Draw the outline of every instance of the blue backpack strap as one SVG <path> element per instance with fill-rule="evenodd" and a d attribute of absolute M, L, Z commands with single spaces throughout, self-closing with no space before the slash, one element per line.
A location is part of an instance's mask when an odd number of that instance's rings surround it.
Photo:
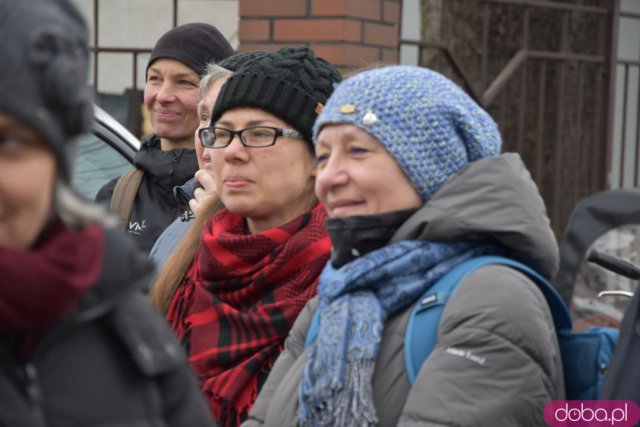
<path fill-rule="evenodd" d="M 309 327 L 307 333 L 305 340 L 304 347 L 305 349 L 311 345 L 315 339 L 317 335 L 319 326 L 319 308 L 314 313 Z"/>
<path fill-rule="evenodd" d="M 561 297 L 548 281 L 528 266 L 508 258 L 497 256 L 480 256 L 465 261 L 453 268 L 423 294 L 416 304 L 409 318 L 405 334 L 404 345 L 404 357 L 406 370 L 411 384 L 413 384 L 422 365 L 435 346 L 440 319 L 446 303 L 466 277 L 475 270 L 486 265 L 505 265 L 516 269 L 526 274 L 537 284 L 547 300 L 557 329 L 572 329 L 572 322 L 569 312 Z"/>

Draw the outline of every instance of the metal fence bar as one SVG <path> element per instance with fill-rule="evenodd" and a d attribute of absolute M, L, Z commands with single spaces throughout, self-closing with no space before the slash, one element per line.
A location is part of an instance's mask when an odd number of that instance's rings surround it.
<path fill-rule="evenodd" d="M 636 60 L 623 60 L 621 59 L 617 61 L 618 65 L 633 66 L 640 67 L 640 61 Z"/>
<path fill-rule="evenodd" d="M 95 47 L 99 46 L 99 0 L 93 0 L 93 24 L 94 28 L 93 41 L 93 46 Z M 97 97 L 98 91 L 98 52 L 94 50 L 93 55 L 93 80 L 94 92 Z"/>
<path fill-rule="evenodd" d="M 625 11 L 620 11 L 619 15 L 621 18 L 625 18 L 636 19 L 640 20 L 640 13 L 636 13 Z"/>
<path fill-rule="evenodd" d="M 526 116 L 527 86 L 527 65 L 525 64 L 520 78 L 518 102 L 518 120 L 517 125 L 516 148 L 516 152 L 522 152 L 524 145 L 524 140 Z"/>
<path fill-rule="evenodd" d="M 577 63 L 578 83 L 578 87 L 576 115 L 576 124 L 578 132 L 577 140 L 584 141 L 583 118 L 583 102 L 584 92 L 583 88 L 584 80 L 583 64 Z M 578 200 L 581 196 L 580 192 L 579 179 L 575 175 L 573 178 L 573 200 Z M 577 159 L 577 165 L 583 165 L 582 159 L 584 156 L 583 151 L 580 146 L 575 151 L 575 155 Z"/>
<path fill-rule="evenodd" d="M 469 93 L 478 103 L 482 103 L 482 99 L 462 66 L 456 57 L 446 44 L 441 42 L 434 42 L 406 39 L 401 39 L 399 43 L 411 46 L 417 46 L 421 49 L 426 48 L 432 48 L 441 51 L 445 56 L 455 71 L 463 81 L 465 87 Z M 420 64 L 423 56 L 419 55 Z"/>
<path fill-rule="evenodd" d="M 490 10 L 490 3 L 484 3 L 482 10 L 482 29 L 481 68 L 480 87 L 485 88 L 487 84 L 488 74 L 488 56 L 489 50 L 488 46 L 489 42 L 490 18 L 491 11 Z"/>
<path fill-rule="evenodd" d="M 549 51 L 530 50 L 527 54 L 532 58 L 543 59 L 577 61 L 591 63 L 605 63 L 606 59 L 604 56 L 596 55 L 589 55 L 577 54 L 568 52 L 564 53 Z"/>
<path fill-rule="evenodd" d="M 613 136 L 615 103 L 618 38 L 620 7 L 620 0 L 610 0 L 606 3 L 610 6 L 610 12 L 608 18 L 609 28 L 605 54 L 607 57 L 607 63 L 609 67 L 607 71 L 607 80 L 608 86 L 604 88 L 605 92 L 606 113 L 605 122 L 602 131 L 605 133 L 600 137 L 604 140 L 602 157 L 605 165 L 608 165 L 606 170 L 600 172 L 599 183 L 599 187 L 604 188 L 608 188 L 607 176 L 608 169 L 611 165 Z"/>
<path fill-rule="evenodd" d="M 527 64 L 525 63 L 520 77 L 519 98 L 519 105 L 518 109 L 519 111 L 517 128 L 516 147 L 516 151 L 521 152 L 523 151 L 526 115 L 527 87 Z M 529 22 L 530 16 L 529 9 L 526 9 L 524 13 L 524 21 L 522 39 L 522 48 L 527 50 L 529 43 Z"/>
<path fill-rule="evenodd" d="M 560 218 L 560 196 L 563 191 L 560 184 L 562 181 L 563 164 L 564 118 L 565 109 L 563 105 L 565 100 L 566 61 L 561 61 L 558 65 L 560 69 L 559 89 L 557 95 L 557 105 L 559 106 L 556 117 L 556 139 L 554 149 L 554 160 L 553 158 L 554 170 L 553 203 L 552 209 L 554 213 L 553 218 Z M 567 51 L 567 39 L 568 23 L 569 15 L 565 11 L 562 16 L 561 43 L 560 48 L 563 53 Z M 558 234 L 560 225 L 558 221 L 554 221 L 554 229 Z"/>
<path fill-rule="evenodd" d="M 638 86 L 636 104 L 636 121 L 635 152 L 636 158 L 635 163 L 636 167 L 635 172 L 634 186 L 638 186 L 639 181 L 640 177 L 640 114 L 640 61 L 627 61 L 632 62 L 631 66 L 638 67 Z M 640 22 L 640 14 L 638 14 L 633 17 Z M 637 50 L 640 58 L 640 44 Z"/>
<path fill-rule="evenodd" d="M 564 3 L 559 3 L 546 1 L 524 0 L 484 0 L 482 1 L 513 6 L 520 6 L 538 8 L 549 10 L 569 11 L 576 12 L 583 12 L 595 14 L 607 15 L 608 11 L 606 8 L 589 6 L 576 5 Z"/>
<path fill-rule="evenodd" d="M 506 123 L 506 109 L 507 111 L 506 105 L 506 101 L 507 97 L 506 96 L 506 92 L 502 92 L 500 95 L 499 110 L 498 124 L 502 124 Z"/>
<path fill-rule="evenodd" d="M 639 185 L 640 175 L 640 167 L 637 166 L 640 162 L 640 66 L 639 64 L 638 77 L 638 89 L 636 105 L 637 114 L 636 123 L 636 136 L 635 140 L 636 144 L 636 173 L 634 183 L 635 187 Z"/>
<path fill-rule="evenodd" d="M 599 170 L 601 161 L 600 157 L 602 154 L 602 149 L 600 141 L 602 133 L 603 125 L 602 115 L 600 110 L 594 107 L 593 114 L 594 114 L 593 121 L 594 126 L 593 127 L 592 137 L 594 142 L 592 145 L 591 161 L 591 169 L 595 174 Z M 604 88 L 603 79 L 603 72 L 599 70 L 596 74 L 595 95 L 595 105 L 603 105 L 603 92 Z M 591 180 L 591 194 L 601 189 L 598 177 L 594 177 L 596 178 Z"/>
<path fill-rule="evenodd" d="M 540 188 L 541 192 L 543 188 L 543 182 L 542 178 L 543 174 L 544 134 L 545 125 L 544 114 L 544 107 L 546 99 L 546 71 L 547 61 L 542 61 L 540 68 L 538 99 L 538 105 L 536 141 L 535 143 L 536 157 L 535 178 Z"/>
<path fill-rule="evenodd" d="M 602 140 L 605 130 L 604 124 L 605 122 L 604 117 L 607 113 L 607 110 L 601 111 L 597 108 L 593 108 L 593 128 L 591 134 L 592 143 L 591 164 L 590 164 L 593 175 L 590 180 L 590 193 L 594 193 L 608 187 L 610 177 L 605 170 L 605 187 L 602 187 L 602 179 L 599 171 L 602 166 L 600 162 L 602 162 L 601 157 L 605 155 L 602 145 L 607 142 Z M 606 65 L 597 70 L 595 77 L 595 105 L 603 106 L 607 98 L 605 92 L 607 89 L 606 78 Z M 607 50 L 607 40 L 609 37 L 609 19 L 603 19 L 599 21 L 598 30 L 598 53 L 604 56 Z"/>
<path fill-rule="evenodd" d="M 172 15 L 173 19 L 172 17 L 173 28 L 177 27 L 178 23 L 178 0 L 173 0 Z"/>
<path fill-rule="evenodd" d="M 136 130 L 140 129 L 141 121 L 140 103 L 138 99 L 137 79 L 138 67 L 137 65 L 138 61 L 138 53 L 134 51 L 133 55 L 132 74 L 132 90 L 130 100 L 130 119 L 129 126 L 130 130 Z"/>
<path fill-rule="evenodd" d="M 528 50 L 522 49 L 516 53 L 502 70 L 485 91 L 482 97 L 483 104 L 487 106 L 492 104 L 496 97 L 502 90 L 503 88 L 520 67 L 526 60 L 528 56 Z"/>
<path fill-rule="evenodd" d="M 628 92 L 628 88 L 629 66 L 624 64 L 624 69 L 622 109 L 622 121 L 620 143 L 620 166 L 619 183 L 619 187 L 624 188 L 625 168 L 626 130 L 627 124 L 627 112 Z"/>

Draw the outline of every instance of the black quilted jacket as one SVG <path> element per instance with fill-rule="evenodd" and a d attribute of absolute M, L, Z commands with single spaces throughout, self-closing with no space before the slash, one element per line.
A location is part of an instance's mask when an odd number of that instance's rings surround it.
<path fill-rule="evenodd" d="M 119 231 L 106 231 L 105 236 L 106 247 L 103 272 L 96 285 L 83 298 L 74 312 L 57 322 L 53 329 L 39 343 L 28 362 L 18 362 L 17 351 L 19 337 L 0 336 L 0 427 L 42 426 L 92 427 L 209 427 L 215 425 L 198 388 L 183 351 L 164 321 L 139 290 L 151 279 L 153 268 L 149 260 L 138 253 Z"/>

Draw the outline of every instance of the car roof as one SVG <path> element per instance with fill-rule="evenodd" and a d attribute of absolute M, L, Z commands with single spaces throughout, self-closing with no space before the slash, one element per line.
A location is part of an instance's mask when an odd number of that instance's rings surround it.
<path fill-rule="evenodd" d="M 111 130 L 115 133 L 119 135 L 122 140 L 128 145 L 132 147 L 135 151 L 139 150 L 141 144 L 138 138 L 137 138 L 126 128 L 100 107 L 94 104 L 94 118 L 97 123 Z"/>

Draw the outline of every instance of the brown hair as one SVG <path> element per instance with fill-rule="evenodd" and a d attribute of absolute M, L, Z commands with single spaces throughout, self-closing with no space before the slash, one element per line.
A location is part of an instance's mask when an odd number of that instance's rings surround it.
<path fill-rule="evenodd" d="M 187 232 L 173 253 L 161 269 L 154 283 L 149 295 L 150 302 L 162 313 L 166 315 L 178 287 L 183 280 L 189 268 L 194 261 L 201 238 L 204 224 L 210 217 L 224 206 L 219 198 L 210 198 L 204 202 L 200 213 L 193 221 Z"/>

